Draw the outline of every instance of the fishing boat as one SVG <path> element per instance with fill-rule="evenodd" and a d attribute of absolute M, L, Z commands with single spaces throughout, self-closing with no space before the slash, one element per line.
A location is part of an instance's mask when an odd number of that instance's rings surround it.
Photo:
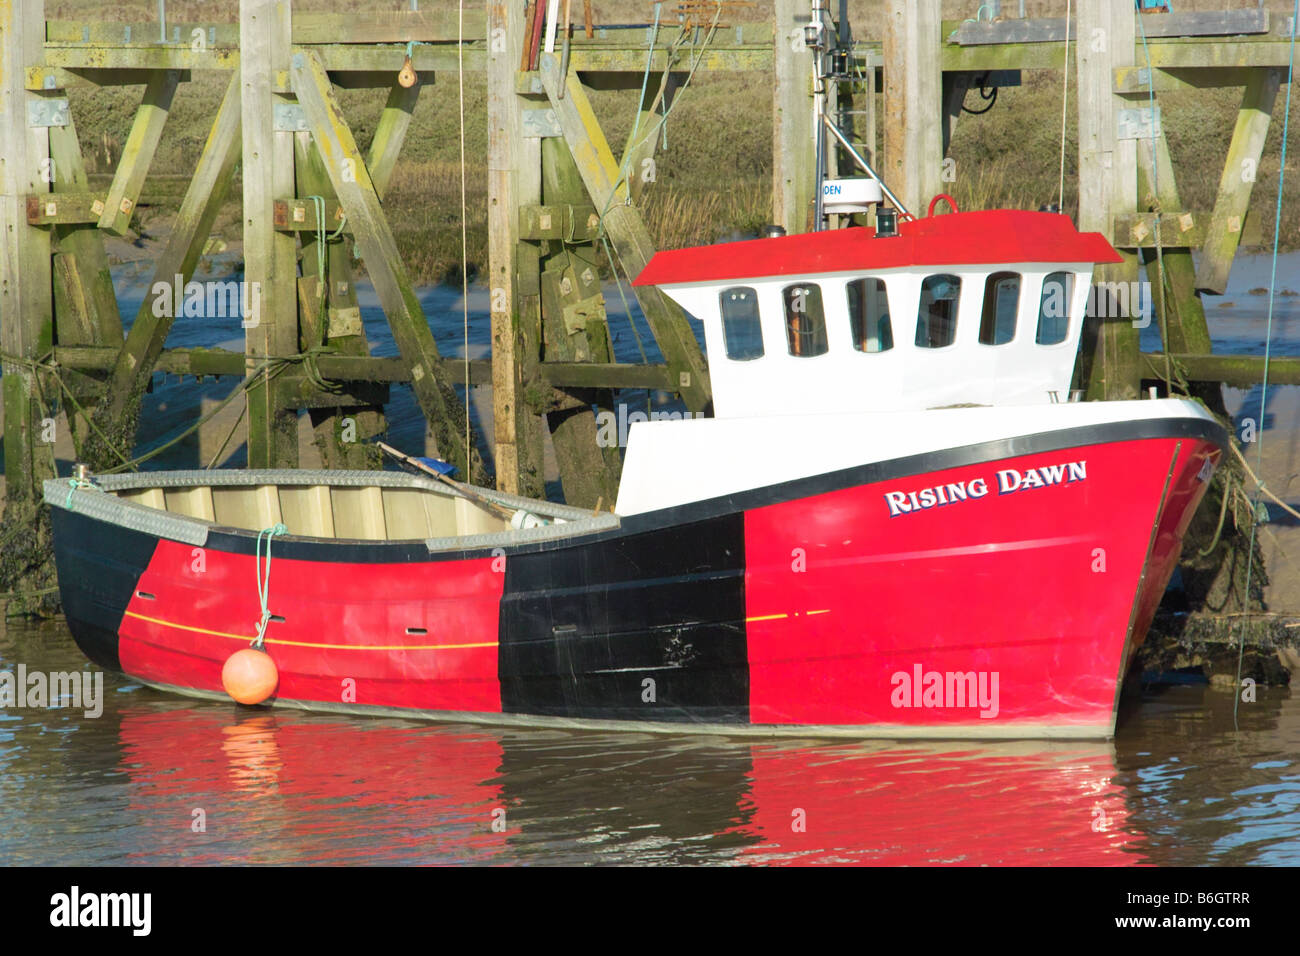
<path fill-rule="evenodd" d="M 1183 537 L 1228 439 L 1203 407 L 1189 400 L 1079 401 L 1071 386 L 1095 265 L 1119 260 L 1108 241 L 1049 211 L 934 212 L 926 217 L 657 253 L 636 281 L 659 288 L 702 322 L 715 402 L 712 416 L 633 423 L 614 512 L 598 513 L 407 473 L 281 470 L 170 471 L 47 481 L 63 610 L 76 641 L 92 660 L 159 690 L 228 700 L 222 674 L 235 652 L 253 645 L 275 665 L 265 706 L 490 722 L 887 737 L 1108 737 L 1114 734 L 1120 686 L 1177 564 Z"/>

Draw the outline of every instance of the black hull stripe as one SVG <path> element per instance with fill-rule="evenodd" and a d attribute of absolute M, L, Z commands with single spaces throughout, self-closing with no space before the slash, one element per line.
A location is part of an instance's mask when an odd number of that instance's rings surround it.
<path fill-rule="evenodd" d="M 700 522 L 659 528 L 562 550 L 513 555 L 508 562 L 500 613 L 498 670 L 504 711 L 548 716 L 672 721 L 749 722 L 749 671 L 745 623 L 745 564 L 743 515 L 723 515 Z"/>

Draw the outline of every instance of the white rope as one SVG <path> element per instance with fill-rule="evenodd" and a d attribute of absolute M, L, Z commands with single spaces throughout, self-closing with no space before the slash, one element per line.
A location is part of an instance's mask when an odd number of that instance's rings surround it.
<path fill-rule="evenodd" d="M 465 107 L 464 84 L 464 0 L 458 0 L 458 47 L 459 133 L 461 187 L 462 278 L 463 328 L 463 350 L 465 381 L 465 482 L 473 483 L 474 478 L 472 467 L 470 413 L 471 407 L 469 343 L 468 338 L 468 293 L 467 232 L 467 198 L 465 144 Z"/>
<path fill-rule="evenodd" d="M 1067 0 L 1065 46 L 1065 58 L 1063 70 L 1063 94 L 1060 151 L 1060 172 L 1058 209 L 1064 213 L 1064 194 L 1067 128 L 1067 113 L 1070 67 L 1069 61 L 1072 5 L 1071 0 Z"/>

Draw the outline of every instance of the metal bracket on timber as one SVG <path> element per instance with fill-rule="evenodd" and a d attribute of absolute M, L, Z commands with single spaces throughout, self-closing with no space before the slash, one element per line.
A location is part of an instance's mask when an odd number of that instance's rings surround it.
<path fill-rule="evenodd" d="M 643 269 L 656 249 L 638 209 L 632 205 L 626 184 L 619 182 L 619 169 L 575 70 L 561 77 L 559 56 L 543 53 L 540 58 L 540 71 L 543 84 L 590 198 L 598 210 L 603 210 L 603 222 L 622 266 L 633 277 Z M 674 371 L 682 399 L 692 411 L 703 411 L 712 399 L 704 356 L 683 312 L 656 288 L 634 287 L 636 297 L 669 367 Z"/>
<path fill-rule="evenodd" d="M 1163 211 L 1160 216 L 1161 229 L 1160 244 L 1164 249 L 1200 249 L 1211 234 L 1211 211 Z M 1112 244 L 1121 249 L 1154 249 L 1156 245 L 1155 225 L 1156 215 L 1151 212 L 1116 215 Z M 1260 245 L 1263 236 L 1261 224 L 1255 217 L 1245 214 L 1240 221 L 1233 223 L 1239 244 Z"/>
<path fill-rule="evenodd" d="M 317 52 L 300 48 L 293 52 L 290 71 L 293 88 L 305 113 L 335 192 L 345 211 L 402 356 L 411 366 L 413 390 L 436 440 L 439 455 L 456 465 L 474 483 L 486 482 L 484 467 L 474 448 L 465 449 L 463 426 L 465 415 L 443 367 L 426 318 L 411 285 L 370 174 L 340 108 L 323 62 Z"/>

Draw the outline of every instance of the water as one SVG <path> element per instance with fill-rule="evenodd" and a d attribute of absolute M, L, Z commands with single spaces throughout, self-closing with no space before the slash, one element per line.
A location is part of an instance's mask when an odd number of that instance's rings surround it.
<path fill-rule="evenodd" d="M 249 710 L 163 694 L 106 673 L 103 714 L 94 720 L 71 708 L 0 711 L 0 864 L 598 863 L 729 864 L 839 863 L 1005 865 L 1300 864 L 1300 701 L 1287 689 L 1261 689 L 1256 703 L 1241 704 L 1240 731 L 1233 732 L 1232 696 L 1203 685 L 1149 689 L 1126 704 L 1114 743 L 908 743 L 784 740 L 507 729 Z M 0 636 L 0 669 L 80 670 L 87 667 L 61 623 L 10 624 Z"/>
<path fill-rule="evenodd" d="M 1242 703 L 1235 730 L 1232 694 L 1202 684 L 1129 689 L 1113 743 L 910 743 L 783 740 L 506 729 L 251 710 L 170 696 L 105 673 L 103 714 L 92 720 L 73 708 L 0 710 L 0 864 L 251 863 L 1030 864 L 1300 864 L 1300 701 L 1288 688 L 1260 688 L 1254 703 Z M 1262 352 L 1266 299 L 1248 291 L 1267 282 L 1267 258 L 1239 259 L 1228 297 L 1208 301 L 1216 349 Z M 89 671 L 62 622 L 10 623 L 0 633 L 0 670 Z M 233 381 L 196 386 L 161 382 L 149 399 L 152 415 L 190 422 L 200 398 L 228 394 Z M 460 294 L 436 288 L 421 293 L 443 355 L 463 355 Z M 241 347 L 238 321 L 179 320 L 168 344 Z M 611 288 L 612 327 L 620 359 L 640 360 L 635 327 L 652 362 L 658 353 L 634 306 L 632 326 Z M 423 429 L 409 389 L 395 388 L 390 414 L 392 441 L 417 443 Z M 1278 297 L 1275 354 L 1300 354 L 1300 297 Z M 361 289 L 363 316 L 377 354 L 396 354 L 371 290 Z M 469 350 L 473 358 L 487 353 L 486 295 L 471 289 Z M 125 315 L 133 315 L 148 276 L 117 270 Z M 1300 256 L 1291 255 L 1279 271 L 1281 288 L 1295 288 Z"/>

